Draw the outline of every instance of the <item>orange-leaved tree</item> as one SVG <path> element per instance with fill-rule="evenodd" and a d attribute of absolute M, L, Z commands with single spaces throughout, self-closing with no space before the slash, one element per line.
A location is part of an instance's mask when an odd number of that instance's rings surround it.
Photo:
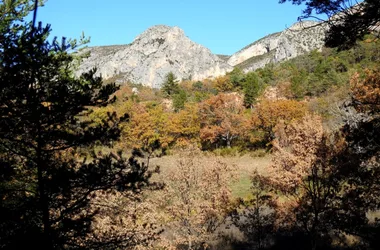
<path fill-rule="evenodd" d="M 305 233 L 309 240 L 311 249 L 316 249 L 319 244 L 326 241 L 320 241 L 324 238 L 329 237 L 329 231 L 332 226 L 332 216 L 337 210 L 337 199 L 342 187 L 339 181 L 333 176 L 337 169 L 331 162 L 335 154 L 344 148 L 344 142 L 339 135 L 331 136 L 324 130 L 321 116 L 313 114 L 307 114 L 302 119 L 294 121 L 287 125 L 283 122 L 277 125 L 275 129 L 276 138 L 273 142 L 273 162 L 269 169 L 269 179 L 272 185 L 277 191 L 278 196 L 277 207 L 280 208 L 278 212 L 280 226 L 286 226 L 291 230 L 300 230 Z"/>
<path fill-rule="evenodd" d="M 294 100 L 274 100 L 264 99 L 258 104 L 256 106 L 252 114 L 251 121 L 252 130 L 256 132 L 259 136 L 256 135 L 256 138 L 252 138 L 253 141 L 260 141 L 260 140 L 266 144 L 270 142 L 274 139 L 274 130 L 275 126 L 281 122 L 287 124 L 295 120 L 301 119 L 306 113 L 308 109 L 306 103 Z"/>
<path fill-rule="evenodd" d="M 227 147 L 231 147 L 232 142 L 236 139 L 243 136 L 247 130 L 247 119 L 244 114 L 244 109 L 242 97 L 236 94 L 225 94 L 221 93 L 206 100 L 199 105 L 199 116 L 201 124 L 200 136 L 202 141 L 211 143 L 220 142 L 220 141 L 224 142 Z"/>
<path fill-rule="evenodd" d="M 324 132 L 323 131 L 322 118 L 316 115 L 308 114 L 303 119 L 295 121 L 287 125 L 283 122 L 277 125 L 275 132 L 276 138 L 272 141 L 273 149 L 273 163 L 270 167 L 269 170 L 272 180 L 284 194 L 293 194 L 298 191 L 304 177 L 308 175 L 312 164 L 316 158 L 316 153 L 322 141 Z"/>

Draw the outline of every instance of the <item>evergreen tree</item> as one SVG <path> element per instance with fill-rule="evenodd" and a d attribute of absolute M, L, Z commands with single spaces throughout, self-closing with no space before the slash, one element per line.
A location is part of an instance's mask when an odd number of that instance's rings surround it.
<path fill-rule="evenodd" d="M 262 87 L 260 84 L 258 76 L 253 72 L 249 72 L 245 77 L 243 88 L 244 94 L 244 105 L 247 107 L 252 107 L 252 106 L 259 94 L 262 89 Z"/>
<path fill-rule="evenodd" d="M 229 73 L 228 73 L 230 80 L 230 81 L 235 89 L 241 88 L 243 86 L 241 86 L 244 81 L 244 73 L 240 68 L 236 67 Z"/>
<path fill-rule="evenodd" d="M 165 97 L 171 97 L 179 92 L 179 88 L 177 79 L 175 75 L 171 72 L 169 72 L 165 77 L 165 79 L 161 87 L 161 91 L 162 91 Z"/>
<path fill-rule="evenodd" d="M 178 93 L 173 96 L 173 107 L 176 112 L 177 112 L 183 109 L 187 100 L 187 96 L 185 91 L 182 89 L 178 91 Z"/>
<path fill-rule="evenodd" d="M 131 191 L 135 194 L 148 185 L 150 174 L 145 166 L 138 163 L 133 157 L 127 160 L 121 154 L 93 155 L 91 160 L 78 160 L 77 148 L 90 146 L 97 142 L 108 145 L 119 136 L 118 120 L 115 114 L 111 114 L 99 124 L 92 123 L 87 117 L 91 106 L 104 106 L 113 101 L 110 97 L 117 89 L 116 84 L 103 85 L 101 79 L 94 76 L 94 71 L 84 74 L 79 78 L 74 78 L 70 68 L 73 57 L 67 51 L 76 48 L 75 43 L 67 44 L 64 38 L 61 43 L 46 41 L 50 31 L 50 26 L 33 27 L 31 23 L 23 23 L 22 19 L 33 8 L 29 1 L 8 1 L 0 3 L 0 26 L 2 33 L 0 39 L 0 166 L 0 249 L 22 249 L 26 247 L 40 249 L 56 249 L 113 248 L 136 244 L 130 235 L 122 235 L 115 232 L 111 235 L 91 235 L 91 222 L 99 210 L 90 205 L 92 196 L 99 192 L 116 192 Z"/>

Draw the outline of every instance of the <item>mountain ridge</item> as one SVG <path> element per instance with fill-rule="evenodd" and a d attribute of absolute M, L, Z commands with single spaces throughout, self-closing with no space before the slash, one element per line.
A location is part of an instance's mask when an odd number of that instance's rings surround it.
<path fill-rule="evenodd" d="M 269 63 L 275 63 L 290 59 L 298 55 L 306 53 L 314 49 L 321 49 L 323 45 L 324 33 L 326 28 L 314 21 L 308 21 L 301 23 L 295 23 L 288 29 L 270 34 L 244 47 L 232 55 L 215 55 L 207 48 L 189 39 L 183 30 L 176 26 L 156 25 L 149 28 L 137 36 L 132 43 L 123 45 L 109 45 L 84 48 L 80 53 L 90 53 L 89 57 L 82 61 L 76 73 L 78 75 L 92 68 L 97 68 L 97 75 L 101 75 L 105 79 L 114 78 L 118 84 L 122 84 L 128 81 L 141 84 L 155 88 L 160 88 L 166 74 L 172 71 L 179 80 L 189 79 L 196 80 L 202 80 L 206 78 L 212 78 L 223 75 L 230 71 L 236 66 L 240 66 L 246 71 L 254 70 L 264 66 Z"/>

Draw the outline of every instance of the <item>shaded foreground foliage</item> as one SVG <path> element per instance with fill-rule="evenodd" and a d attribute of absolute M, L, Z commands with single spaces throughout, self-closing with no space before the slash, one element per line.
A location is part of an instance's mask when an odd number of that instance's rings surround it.
<path fill-rule="evenodd" d="M 77 47 L 76 42 L 66 43 L 64 38 L 61 43 L 46 41 L 50 31 L 50 26 L 33 27 L 31 23 L 23 23 L 22 19 L 31 9 L 28 1 L 8 1 L 0 4 L 1 17 L 0 22 L 1 33 L 0 42 L 0 80 L 1 84 L 0 101 L 0 248 L 5 249 L 39 248 L 44 249 L 102 249 L 132 246 L 144 243 L 156 234 L 153 228 L 146 228 L 146 233 L 138 237 L 132 232 L 106 230 L 101 233 L 94 234 L 94 220 L 103 209 L 91 203 L 93 198 L 100 194 L 115 192 L 128 194 L 130 198 L 137 198 L 144 188 L 156 186 L 148 181 L 152 173 L 148 170 L 148 166 L 139 163 L 133 156 L 127 160 L 122 154 L 92 155 L 91 159 L 78 160 L 77 149 L 84 146 L 90 146 L 97 142 L 108 145 L 120 136 L 119 121 L 128 117 L 117 118 L 114 113 L 110 113 L 95 126 L 87 117 L 90 106 L 105 106 L 114 101 L 110 96 L 118 89 L 114 84 L 104 85 L 99 77 L 94 77 L 94 71 L 84 74 L 79 78 L 75 78 L 70 68 L 73 58 L 68 51 Z"/>
<path fill-rule="evenodd" d="M 251 243 L 259 249 L 379 249 L 379 220 L 371 218 L 369 214 L 376 212 L 380 209 L 379 193 L 380 189 L 380 139 L 379 135 L 380 73 L 378 68 L 373 70 L 369 70 L 361 76 L 356 74 L 351 81 L 352 89 L 351 96 L 343 108 L 347 114 L 344 126 L 339 131 L 330 134 L 323 130 L 321 117 L 305 116 L 302 120 L 296 121 L 288 125 L 281 125 L 276 128 L 276 138 L 274 142 L 274 160 L 268 176 L 257 175 L 253 178 L 254 196 L 248 203 L 243 203 L 245 209 L 237 211 L 237 219 L 234 223 L 243 228 L 247 240 L 256 239 Z"/>

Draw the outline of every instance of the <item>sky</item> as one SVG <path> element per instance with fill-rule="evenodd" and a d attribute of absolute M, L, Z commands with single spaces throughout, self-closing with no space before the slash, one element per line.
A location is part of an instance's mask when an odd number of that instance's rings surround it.
<path fill-rule="evenodd" d="M 215 54 L 221 54 L 230 55 L 238 51 L 247 45 L 269 34 L 283 30 L 297 21 L 297 17 L 302 14 L 302 6 L 297 6 L 290 3 L 280 4 L 275 0 L 154 0 L 47 0 L 45 6 L 38 9 L 37 20 L 45 24 L 51 24 L 52 36 L 72 38 L 79 38 L 82 33 L 92 38 L 89 46 L 124 44 L 132 43 L 134 38 L 151 26 L 162 25 L 177 26 L 184 30 L 186 36 L 195 42 L 207 47 Z"/>

